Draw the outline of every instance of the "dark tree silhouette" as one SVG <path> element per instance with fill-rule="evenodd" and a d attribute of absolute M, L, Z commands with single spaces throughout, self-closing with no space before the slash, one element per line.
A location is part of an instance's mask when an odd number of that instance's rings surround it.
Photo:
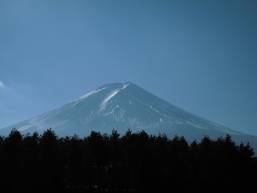
<path fill-rule="evenodd" d="M 110 135 L 93 132 L 88 136 L 82 139 L 76 136 L 70 137 L 60 138 L 50 129 L 46 131 L 41 135 L 35 133 L 31 135 L 21 135 L 20 132 L 14 129 L 7 137 L 0 137 L 0 188 L 1 192 L 12 193 L 24 192 L 29 193 L 36 192 L 40 193 L 51 192 L 77 193 L 84 192 L 139 192 L 143 191 L 166 192 L 186 192 L 197 193 L 206 192 L 235 191 L 242 190 L 246 192 L 255 186 L 257 180 L 256 176 L 257 172 L 257 160 L 251 147 L 247 144 L 236 145 L 229 136 L 215 140 L 205 137 L 198 143 L 195 141 L 190 144 L 182 137 L 177 136 L 172 139 L 168 139 L 165 135 L 151 136 L 145 132 L 133 133 L 129 129 L 123 137 L 114 129 Z"/>

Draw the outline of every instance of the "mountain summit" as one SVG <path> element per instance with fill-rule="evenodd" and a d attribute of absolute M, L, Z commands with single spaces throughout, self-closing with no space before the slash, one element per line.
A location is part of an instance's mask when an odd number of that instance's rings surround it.
<path fill-rule="evenodd" d="M 40 133 L 48 128 L 53 128 L 57 134 L 63 136 L 76 134 L 80 136 L 88 135 L 92 130 L 110 133 L 113 128 L 117 129 L 119 133 L 124 133 L 129 129 L 135 131 L 144 130 L 151 134 L 157 134 L 161 133 L 171 137 L 177 135 L 184 136 L 189 140 L 199 139 L 206 135 L 215 138 L 229 134 L 237 141 L 256 141 L 255 137 L 237 132 L 218 124 L 212 122 L 181 109 L 154 95 L 134 84 L 130 82 L 118 83 L 107 84 L 89 92 L 75 100 L 61 107 L 25 121 L 0 129 L 0 134 L 8 134 L 12 128 L 16 128 L 23 133 L 31 133 L 36 131 Z"/>

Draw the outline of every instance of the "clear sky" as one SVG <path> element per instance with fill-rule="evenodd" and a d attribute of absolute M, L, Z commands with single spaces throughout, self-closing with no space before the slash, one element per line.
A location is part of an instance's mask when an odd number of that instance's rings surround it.
<path fill-rule="evenodd" d="M 108 0 L 0 0 L 0 127 L 28 118 L 64 104 L 92 89 L 106 83 L 131 81 L 162 98 L 191 112 L 230 127 L 236 130 L 257 135 L 257 0 L 201 0 L 183 0 L 173 1 L 158 0 L 154 1 L 148 0 L 120 0 L 114 1 Z"/>

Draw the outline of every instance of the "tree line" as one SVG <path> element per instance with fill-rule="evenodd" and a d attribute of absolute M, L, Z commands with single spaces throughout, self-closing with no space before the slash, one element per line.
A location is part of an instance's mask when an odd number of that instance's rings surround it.
<path fill-rule="evenodd" d="M 169 139 L 164 135 L 152 136 L 143 131 L 137 133 L 133 133 L 129 130 L 122 136 L 114 129 L 110 135 L 92 131 L 89 136 L 82 138 L 76 136 L 60 138 L 50 129 L 40 135 L 36 133 L 29 135 L 22 135 L 18 130 L 12 130 L 8 137 L 0 137 L 0 192 L 7 193 L 14 193 L 23 192 L 30 193 L 35 192 L 39 193 L 58 192 L 64 193 L 105 192 L 187 192 L 195 193 L 208 192 L 236 191 L 241 190 L 245 191 L 255 186 L 257 173 L 257 162 L 252 149 L 248 144 L 243 144 L 237 145 L 231 140 L 230 136 L 213 140 L 205 137 L 200 141 L 189 144 L 184 137 L 176 137 Z"/>

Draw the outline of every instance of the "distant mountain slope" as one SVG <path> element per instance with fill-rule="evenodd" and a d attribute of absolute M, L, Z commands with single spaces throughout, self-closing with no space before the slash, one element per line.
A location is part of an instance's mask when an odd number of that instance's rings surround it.
<path fill-rule="evenodd" d="M 100 87 L 61 107 L 25 121 L 0 129 L 0 134 L 5 135 L 9 133 L 12 128 L 16 128 L 23 133 L 31 133 L 36 131 L 40 133 L 47 128 L 53 128 L 57 134 L 63 136 L 76 134 L 80 136 L 84 136 L 89 134 L 93 130 L 109 133 L 114 128 L 123 133 L 129 129 L 135 131 L 143 129 L 150 134 L 155 134 L 164 133 L 168 136 L 183 135 L 190 141 L 201 138 L 206 135 L 215 138 L 229 134 L 238 142 L 242 141 L 247 142 L 249 141 L 252 145 L 257 147 L 257 137 L 243 134 L 235 131 L 192 114 L 181 109 L 159 98 L 130 82 L 120 83 L 107 84 Z"/>

